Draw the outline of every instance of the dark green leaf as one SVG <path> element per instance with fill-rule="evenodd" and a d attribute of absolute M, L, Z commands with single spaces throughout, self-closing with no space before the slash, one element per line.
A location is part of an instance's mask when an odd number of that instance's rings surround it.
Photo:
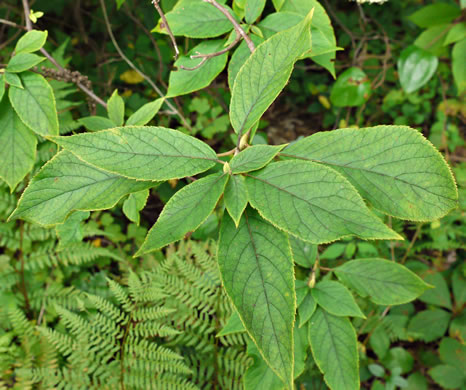
<path fill-rule="evenodd" d="M 348 289 L 340 283 L 335 281 L 322 281 L 317 283 L 315 287 L 311 289 L 312 295 L 319 305 L 328 312 L 336 316 L 344 316 L 342 317 L 351 316 L 365 318 L 365 315 L 361 311 Z"/>
<path fill-rule="evenodd" d="M 356 67 L 352 67 L 340 74 L 333 86 L 330 97 L 332 104 L 338 107 L 353 107 L 360 106 L 366 102 L 370 96 L 371 92 L 371 83 L 364 71 Z"/>
<path fill-rule="evenodd" d="M 383 305 L 399 305 L 413 300 L 422 294 L 429 286 L 425 283 L 420 278 L 405 267 L 392 261 L 375 259 L 351 260 L 338 267 L 334 271 L 340 280 L 347 285 L 355 290 L 359 294 L 364 297 L 369 296 L 373 302 Z"/>
<path fill-rule="evenodd" d="M 85 161 L 100 168 L 126 177 L 143 180 L 166 180 L 195 175 L 205 171 L 214 166 L 217 160 L 215 152 L 208 145 L 197 139 L 177 131 L 161 127 L 139 127 L 135 126 L 119 128 L 92 133 L 79 134 L 69 137 L 54 137 L 53 141 Z"/>
<path fill-rule="evenodd" d="M 335 171 L 322 165 L 305 161 L 286 161 L 273 163 L 261 170 L 246 174 L 246 183 L 248 190 L 250 204 L 260 212 L 262 216 L 283 230 L 304 240 L 316 244 L 329 242 L 348 235 L 355 235 L 365 238 L 392 239 L 399 239 L 398 235 L 387 227 L 368 210 L 362 199 L 348 181 Z"/>
<path fill-rule="evenodd" d="M 318 307 L 311 319 L 309 326 L 309 339 L 314 358 L 319 368 L 324 375 L 325 381 L 331 389 L 336 390 L 342 389 L 349 390 L 359 390 L 359 382 L 358 361 L 356 333 L 349 319 L 344 317 L 337 317 L 330 314 Z"/>
<path fill-rule="evenodd" d="M 41 75 L 31 72 L 26 72 L 21 74 L 21 79 L 24 89 L 13 87 L 9 89 L 9 97 L 13 107 L 20 118 L 28 127 L 36 133 L 42 136 L 59 135 L 58 117 L 57 114 L 54 94 L 52 89 L 48 82 Z"/>
<path fill-rule="evenodd" d="M 136 254 L 138 256 L 161 248 L 184 237 L 186 233 L 196 230 L 208 217 L 214 209 L 219 199 L 223 192 L 229 176 L 223 173 L 217 173 L 197 180 L 190 184 L 184 187 L 173 196 L 168 201 L 154 226 L 150 230 L 142 246 Z"/>
<path fill-rule="evenodd" d="M 330 132 L 320 132 L 296 142 L 284 149 L 283 155 L 327 164 L 341 173 L 354 185 L 364 198 L 369 200 L 376 208 L 390 215 L 405 219 L 422 221 L 438 219 L 457 206 L 458 195 L 454 179 L 449 168 L 441 154 L 416 130 L 403 126 L 378 126 L 364 129 L 342 129 Z"/>
<path fill-rule="evenodd" d="M 224 215 L 221 228 L 218 255 L 218 261 L 225 289 L 236 308 L 249 334 L 256 344 L 267 363 L 283 381 L 287 387 L 292 388 L 293 378 L 293 328 L 295 312 L 295 300 L 293 262 L 286 235 L 276 229 L 265 221 L 253 210 L 246 209 L 237 229 L 228 214 Z"/>

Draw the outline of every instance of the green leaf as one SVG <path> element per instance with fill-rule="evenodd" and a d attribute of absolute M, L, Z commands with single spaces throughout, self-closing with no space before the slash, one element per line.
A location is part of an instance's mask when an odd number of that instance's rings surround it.
<path fill-rule="evenodd" d="M 379 324 L 372 333 L 369 340 L 370 346 L 380 360 L 384 358 L 389 350 L 390 344 L 390 339 L 384 326 Z"/>
<path fill-rule="evenodd" d="M 93 133 L 88 133 L 65 137 L 54 137 L 53 141 L 85 161 L 100 168 L 126 177 L 143 180 L 154 180 L 158 181 L 192 176 L 205 171 L 214 166 L 217 159 L 214 150 L 200 140 L 177 131 L 161 127 L 134 127 L 117 128 Z"/>
<path fill-rule="evenodd" d="M 125 104 L 123 98 L 118 94 L 118 90 L 116 89 L 110 98 L 107 103 L 107 108 L 109 119 L 116 125 L 111 127 L 122 126 L 124 122 Z"/>
<path fill-rule="evenodd" d="M 232 334 L 244 332 L 246 331 L 242 322 L 237 312 L 234 310 L 232 314 L 225 325 L 220 332 L 221 333 L 218 333 L 216 337 L 220 337 L 225 336 Z"/>
<path fill-rule="evenodd" d="M 288 388 L 293 389 L 293 329 L 295 310 L 295 297 L 293 263 L 286 235 L 276 229 L 261 218 L 256 212 L 246 209 L 237 229 L 228 214 L 224 215 L 221 227 L 218 254 L 218 261 L 225 289 L 231 299 L 251 337 L 258 347 L 262 356 L 267 363 L 283 381 Z"/>
<path fill-rule="evenodd" d="M 306 268 L 311 268 L 315 261 L 317 256 L 317 245 L 311 244 L 297 238 L 293 236 L 290 236 L 289 239 L 294 261 L 299 265 Z"/>
<path fill-rule="evenodd" d="M 150 122 L 159 111 L 165 99 L 164 98 L 160 98 L 144 105 L 128 118 L 126 125 L 130 126 L 143 126 Z"/>
<path fill-rule="evenodd" d="M 190 93 L 206 87 L 218 76 L 225 67 L 227 62 L 227 53 L 208 59 L 199 68 L 192 70 L 181 69 L 180 66 L 192 69 L 201 64 L 202 58 L 191 59 L 189 56 L 199 54 L 209 54 L 218 52 L 224 48 L 225 40 L 212 40 L 202 42 L 191 50 L 188 55 L 179 57 L 175 64 L 179 69 L 170 73 L 169 85 L 167 93 L 167 97 L 172 97 Z"/>
<path fill-rule="evenodd" d="M 308 287 L 308 292 L 301 303 L 298 308 L 299 318 L 299 328 L 302 328 L 311 318 L 315 311 L 317 307 L 317 303 L 310 291 Z"/>
<path fill-rule="evenodd" d="M 418 298 L 423 302 L 447 308 L 451 310 L 452 308 L 452 304 L 451 300 L 450 293 L 447 283 L 443 276 L 439 273 L 429 273 L 422 279 L 427 283 L 435 287 L 426 291 Z"/>
<path fill-rule="evenodd" d="M 457 206 L 457 192 L 455 182 L 449 168 L 441 154 L 416 130 L 402 126 L 377 126 L 372 128 L 354 129 L 344 129 L 328 132 L 321 132 L 305 138 L 285 148 L 283 152 L 286 156 L 328 164 L 343 174 L 372 205 L 383 212 L 400 218 L 421 221 L 438 219 Z"/>
<path fill-rule="evenodd" d="M 246 187 L 244 177 L 239 175 L 232 175 L 226 187 L 224 197 L 226 209 L 234 221 L 236 226 L 238 227 L 241 216 L 247 205 L 248 201 L 248 196 Z"/>
<path fill-rule="evenodd" d="M 139 226 L 140 218 L 140 212 L 144 207 L 146 205 L 147 199 L 149 195 L 149 191 L 150 190 L 146 189 L 141 191 L 130 194 L 128 198 L 124 201 L 122 210 L 125 215 L 130 221 L 134 222 Z"/>
<path fill-rule="evenodd" d="M 28 70 L 33 67 L 45 60 L 45 58 L 31 53 L 19 53 L 14 56 L 9 62 L 6 69 L 9 72 L 13 73 L 17 73 L 22 72 Z"/>
<path fill-rule="evenodd" d="M 347 180 L 335 171 L 322 165 L 305 161 L 284 161 L 270 164 L 262 170 L 246 174 L 246 183 L 248 191 L 250 204 L 259 211 L 261 215 L 275 225 L 289 233 L 303 240 L 316 244 L 329 242 L 346 236 L 353 235 L 368 239 L 399 239 L 398 235 L 386 226 L 374 215 L 367 208 L 360 196 Z"/>
<path fill-rule="evenodd" d="M 338 77 L 332 88 L 330 99 L 333 105 L 340 107 L 355 107 L 360 106 L 366 102 L 370 96 L 371 92 L 371 83 L 364 71 L 355 67 L 353 67 L 348 69 L 338 76 Z"/>
<path fill-rule="evenodd" d="M 434 55 L 423 49 L 413 45 L 404 49 L 401 53 L 397 64 L 401 86 L 404 89 L 406 93 L 412 93 L 424 86 L 432 77 L 436 71 L 438 66 L 438 58 Z"/>
<path fill-rule="evenodd" d="M 366 259 L 349 261 L 338 267 L 334 271 L 338 278 L 345 284 L 356 291 L 360 295 L 364 297 L 369 296 L 374 303 L 382 305 L 397 305 L 409 302 L 415 299 L 423 293 L 429 286 L 416 275 L 405 267 L 394 262 L 382 259 Z"/>
<path fill-rule="evenodd" d="M 243 173 L 252 171 L 257 170 L 262 168 L 270 162 L 285 146 L 285 145 L 274 146 L 270 145 L 255 145 L 245 149 L 235 156 L 233 158 L 230 163 L 231 170 L 233 174 Z"/>
<path fill-rule="evenodd" d="M 103 130 L 110 129 L 115 127 L 115 123 L 109 119 L 105 117 L 99 116 L 89 116 L 91 117 L 86 117 L 78 119 L 78 122 L 89 130 L 92 131 L 98 131 Z"/>
<path fill-rule="evenodd" d="M 408 19 L 420 27 L 425 28 L 441 24 L 449 23 L 459 16 L 461 12 L 457 6 L 443 2 L 436 2 L 438 3 L 425 6 L 423 7 L 409 16 Z"/>
<path fill-rule="evenodd" d="M 251 53 L 246 42 L 243 39 L 240 44 L 231 57 L 228 66 L 228 83 L 231 91 L 233 88 L 234 82 L 241 68 L 249 57 L 250 57 Z M 257 35 L 252 35 L 250 38 L 256 46 L 260 45 L 265 40 Z"/>
<path fill-rule="evenodd" d="M 231 23 L 222 12 L 213 6 L 201 0 L 186 0 L 178 3 L 174 9 L 166 14 L 167 22 L 175 36 L 183 36 L 191 38 L 210 38 L 220 36 L 234 29 Z M 155 30 L 156 32 L 166 33 L 166 31 L 161 25 L 161 20 Z M 228 6 L 222 4 L 230 13 L 236 20 L 236 16 Z"/>
<path fill-rule="evenodd" d="M 58 117 L 57 114 L 54 94 L 52 88 L 42 75 L 31 72 L 26 72 L 21 74 L 21 79 L 24 89 L 13 87 L 9 89 L 9 97 L 12 105 L 21 120 L 32 130 L 36 133 L 42 136 L 59 135 Z"/>
<path fill-rule="evenodd" d="M 448 325 L 452 314 L 441 309 L 434 309 L 432 310 L 427 310 L 419 312 L 411 319 L 408 326 L 408 330 L 411 334 L 416 335 L 416 339 L 422 340 L 426 342 L 431 342 L 442 337 L 448 329 Z"/>
<path fill-rule="evenodd" d="M 438 57 L 443 57 L 448 55 L 448 50 L 444 44 L 447 32 L 448 32 L 451 26 L 450 24 L 443 24 L 441 25 L 433 26 L 423 31 L 416 39 L 413 44 L 417 47 L 421 48 L 434 55 Z"/>
<path fill-rule="evenodd" d="M 5 78 L 3 74 L 0 74 L 0 102 L 2 101 L 5 91 Z"/>
<path fill-rule="evenodd" d="M 44 31 L 33 30 L 28 32 L 22 37 L 18 41 L 16 45 L 15 50 L 16 54 L 23 53 L 31 53 L 40 50 L 45 43 L 47 38 L 48 32 Z"/>
<path fill-rule="evenodd" d="M 309 13 L 303 21 L 291 29 L 278 33 L 257 47 L 253 54 L 249 57 L 241 68 L 237 76 L 233 87 L 230 108 L 230 119 L 235 132 L 241 136 L 254 125 L 273 102 L 289 80 L 294 64 L 310 47 L 310 31 L 309 27 L 313 13 Z"/>
<path fill-rule="evenodd" d="M 466 22 L 459 22 L 451 27 L 451 28 L 448 32 L 443 43 L 443 45 L 448 45 L 465 39 L 466 37 Z"/>
<path fill-rule="evenodd" d="M 368 369 L 372 375 L 383 378 L 385 374 L 385 368 L 377 364 L 369 364 L 368 367 Z"/>
<path fill-rule="evenodd" d="M 462 388 L 465 384 L 465 377 L 464 372 L 455 367 L 447 365 L 438 365 L 438 366 L 431 368 L 428 372 L 432 379 L 444 389 L 457 389 Z"/>
<path fill-rule="evenodd" d="M 453 48 L 452 53 L 452 67 L 453 77 L 457 88 L 457 92 L 458 96 L 462 95 L 466 90 L 466 75 L 464 69 L 464 59 L 466 56 L 466 39 L 456 43 Z"/>
<path fill-rule="evenodd" d="M 4 78 L 5 82 L 11 86 L 13 86 L 22 89 L 24 88 L 20 77 L 15 73 L 4 72 Z"/>
<path fill-rule="evenodd" d="M 452 289 L 456 307 L 462 307 L 466 301 L 466 281 L 464 273 L 466 270 L 464 265 L 459 267 L 453 272 L 452 279 Z"/>
<path fill-rule="evenodd" d="M 298 14 L 302 17 L 314 9 L 314 14 L 311 25 L 312 45 L 312 51 L 308 54 L 312 60 L 325 68 L 335 77 L 335 68 L 334 61 L 336 57 L 336 40 L 334 30 L 332 26 L 331 21 L 323 6 L 316 0 L 285 0 L 283 6 L 280 10 L 280 13 L 285 12 L 290 12 Z"/>
<path fill-rule="evenodd" d="M 35 161 L 36 153 L 37 140 L 35 136 L 21 121 L 9 103 L 7 99 L 0 100 L 0 172 L 0 178 L 4 180 L 9 186 L 12 192 L 16 188 L 17 184 L 32 170 Z"/>
<path fill-rule="evenodd" d="M 64 223 L 56 225 L 55 229 L 59 240 L 58 250 L 62 250 L 67 248 L 71 244 L 80 243 L 84 237 L 83 221 L 89 218 L 91 212 L 76 211 L 71 214 Z"/>
<path fill-rule="evenodd" d="M 333 390 L 359 390 L 359 380 L 358 361 L 356 333 L 349 319 L 344 317 L 337 317 L 330 314 L 318 307 L 311 319 L 309 326 L 309 339 L 313 355 L 318 367 L 324 375 L 324 379 L 328 386 Z"/>
<path fill-rule="evenodd" d="M 252 357 L 253 363 L 247 370 L 244 376 L 243 382 L 245 390 L 258 390 L 262 389 L 273 390 L 284 390 L 284 384 L 264 360 L 259 350 L 255 344 L 251 340 L 248 344 L 247 350 L 248 356 Z"/>
<path fill-rule="evenodd" d="M 385 357 L 382 362 L 383 362 L 384 366 L 392 372 L 398 369 L 400 374 L 404 374 L 410 372 L 413 368 L 414 360 L 411 354 L 406 350 L 400 347 L 396 347 L 391 349 Z"/>
<path fill-rule="evenodd" d="M 407 380 L 408 384 L 408 389 L 411 390 L 428 390 L 428 386 L 427 379 L 419 372 L 415 372 L 409 376 Z"/>
<path fill-rule="evenodd" d="M 248 0 L 246 1 L 245 12 L 245 17 L 246 21 L 248 24 L 252 24 L 259 18 L 263 11 L 265 6 L 266 2 L 265 0 Z"/>
<path fill-rule="evenodd" d="M 229 176 L 223 173 L 217 173 L 197 180 L 190 184 L 184 187 L 171 197 L 165 206 L 157 221 L 148 234 L 143 244 L 135 256 L 138 256 L 161 248 L 184 237 L 186 233 L 196 230 L 207 218 L 211 214 L 223 192 Z"/>
<path fill-rule="evenodd" d="M 76 210 L 85 211 L 100 210 L 112 208 L 126 194 L 152 187 L 156 183 L 148 182 L 140 182 L 105 172 L 88 165 L 67 151 L 62 151 L 48 162 L 31 181 L 22 196 L 16 209 L 9 219 L 21 218 L 31 222 L 46 226 L 51 226 L 63 222 L 71 212 Z"/>
<path fill-rule="evenodd" d="M 464 370 L 465 366 L 466 358 L 466 346 L 458 341 L 454 339 L 445 337 L 441 340 L 439 347 L 439 353 L 442 361 L 449 365 L 456 367 L 460 370 Z"/>
<path fill-rule="evenodd" d="M 313 288 L 311 290 L 312 295 L 319 305 L 326 311 L 335 316 L 351 316 L 363 318 L 366 318 L 358 306 L 349 290 L 339 282 L 333 281 L 321 281 Z"/>

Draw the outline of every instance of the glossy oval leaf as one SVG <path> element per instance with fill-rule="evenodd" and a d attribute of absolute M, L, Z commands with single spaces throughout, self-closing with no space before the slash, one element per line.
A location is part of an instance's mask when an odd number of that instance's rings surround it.
<path fill-rule="evenodd" d="M 32 130 L 36 133 L 42 136 L 59 135 L 58 119 L 54 94 L 52 88 L 42 75 L 31 72 L 24 72 L 20 77 L 22 82 L 23 88 L 11 87 L 9 90 L 9 96 L 11 103 L 21 120 Z"/>
<path fill-rule="evenodd" d="M 378 126 L 364 129 L 344 129 L 328 132 L 321 132 L 305 138 L 284 149 L 283 154 L 292 157 L 327 164 L 341 173 L 354 185 L 364 198 L 370 201 L 374 207 L 385 213 L 404 219 L 421 221 L 438 219 L 457 206 L 457 190 L 452 174 L 443 157 L 418 131 L 404 126 Z"/>
<path fill-rule="evenodd" d="M 243 173 L 261 169 L 271 161 L 286 145 L 280 145 L 276 146 L 270 145 L 255 145 L 245 149 L 238 154 L 234 156 L 230 163 L 231 170 L 233 174 Z"/>
<path fill-rule="evenodd" d="M 199 68 L 195 69 L 203 60 L 200 58 L 191 59 L 189 55 L 204 54 L 209 54 L 221 51 L 224 48 L 225 40 L 214 40 L 212 41 L 205 41 L 196 46 L 185 56 L 178 58 L 174 65 L 180 69 L 170 72 L 169 85 L 167 93 L 167 97 L 172 97 L 187 94 L 199 90 L 208 86 L 220 73 L 226 67 L 228 53 L 208 59 Z M 180 68 L 182 66 L 192 70 L 188 70 Z"/>
<path fill-rule="evenodd" d="M 101 169 L 131 178 L 143 180 L 165 180 L 195 175 L 211 168 L 217 160 L 215 152 L 206 144 L 195 138 L 184 134 L 178 131 L 160 127 L 135 127 L 118 128 L 92 133 L 88 133 L 65 137 L 54 137 L 53 141 L 65 149 L 70 151 L 83 160 Z"/>
<path fill-rule="evenodd" d="M 310 319 L 309 330 L 309 340 L 314 358 L 320 370 L 324 375 L 324 379 L 328 386 L 333 390 L 359 390 L 359 377 L 358 358 L 356 333 L 351 323 L 348 318 L 334 316 L 319 307 Z"/>
<path fill-rule="evenodd" d="M 196 230 L 207 218 L 211 214 L 223 192 L 229 176 L 220 172 L 197 180 L 190 184 L 184 187 L 171 197 L 162 211 L 157 221 L 148 234 L 143 244 L 135 256 L 150 252 L 161 248 L 184 237 L 186 233 Z"/>
<path fill-rule="evenodd" d="M 48 162 L 31 181 L 23 193 L 16 209 L 9 219 L 21 218 L 40 225 L 49 226 L 64 222 L 68 215 L 75 210 L 85 211 L 100 210 L 112 208 L 124 195 L 142 190 L 156 185 L 156 183 L 135 181 L 100 170 L 87 164 L 69 152 L 63 150 Z"/>
<path fill-rule="evenodd" d="M 16 188 L 17 184 L 31 171 L 34 165 L 36 154 L 37 139 L 30 129 L 25 126 L 19 118 L 9 103 L 7 99 L 0 100 L 0 178 L 6 182 L 12 191 Z"/>
<path fill-rule="evenodd" d="M 325 280 L 318 283 L 311 290 L 312 295 L 319 305 L 328 312 L 336 316 L 351 316 L 365 318 L 365 316 L 361 311 L 354 298 L 348 289 L 340 283 L 335 281 L 329 281 Z"/>
<path fill-rule="evenodd" d="M 373 258 L 368 259 L 351 260 L 333 270 L 341 282 L 353 289 L 360 295 L 364 297 L 369 296 L 374 303 L 382 305 L 397 305 L 409 302 L 420 296 L 430 286 L 404 266 L 388 260 Z"/>
<path fill-rule="evenodd" d="M 278 33 L 257 47 L 239 71 L 233 86 L 230 108 L 230 119 L 235 132 L 241 135 L 252 127 L 273 102 L 289 80 L 295 62 L 311 48 L 310 25 L 312 17 L 312 11 L 303 21 L 291 29 Z"/>
<path fill-rule="evenodd" d="M 240 175 L 232 175 L 226 187 L 224 195 L 224 199 L 226 208 L 228 212 L 234 221 L 236 226 L 238 227 L 241 216 L 247 205 L 248 201 L 248 196 L 244 177 Z"/>
<path fill-rule="evenodd" d="M 293 331 L 296 302 L 294 287 L 294 278 L 293 263 L 286 235 L 265 221 L 253 210 L 247 209 L 244 213 L 237 229 L 231 218 L 225 213 L 221 227 L 218 254 L 218 261 L 225 289 L 236 308 L 247 330 L 264 359 L 285 384 L 287 388 L 293 389 L 293 358 L 294 354 L 293 337 Z"/>
<path fill-rule="evenodd" d="M 305 161 L 284 161 L 270 164 L 262 170 L 246 174 L 246 183 L 248 191 L 250 204 L 259 211 L 262 216 L 276 226 L 301 239 L 315 244 L 326 243 L 346 236 L 353 235 L 368 239 L 401 239 L 396 233 L 383 224 L 378 218 L 369 211 L 360 196 L 354 188 L 345 178 L 335 171 L 322 165 Z"/>
<path fill-rule="evenodd" d="M 423 49 L 413 45 L 404 49 L 401 53 L 397 64 L 401 86 L 406 93 L 411 93 L 416 91 L 426 84 L 432 77 L 436 71 L 438 66 L 438 58 L 434 55 Z"/>

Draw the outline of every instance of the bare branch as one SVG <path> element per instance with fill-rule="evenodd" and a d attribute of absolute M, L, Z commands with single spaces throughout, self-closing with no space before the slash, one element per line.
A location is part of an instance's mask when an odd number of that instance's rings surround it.
<path fill-rule="evenodd" d="M 30 9 L 29 5 L 28 0 L 22 0 L 22 2 L 24 10 L 25 18 L 26 28 L 28 31 L 32 30 L 32 22 L 30 18 Z"/>
<path fill-rule="evenodd" d="M 156 9 L 160 16 L 162 20 L 163 26 L 167 31 L 168 34 L 170 38 L 175 51 L 175 57 L 174 55 L 175 61 L 179 56 L 179 50 L 174 36 L 170 28 L 164 13 L 162 9 L 159 4 L 160 0 L 152 0 L 152 3 Z"/>
<path fill-rule="evenodd" d="M 251 53 L 255 51 L 255 46 L 251 39 L 240 25 L 235 19 L 228 11 L 226 8 L 225 8 L 215 0 L 203 0 L 203 1 L 211 4 L 224 14 L 226 17 L 232 24 L 237 33 L 245 40 Z"/>
<path fill-rule="evenodd" d="M 198 69 L 209 59 L 218 56 L 222 55 L 226 53 L 232 49 L 241 39 L 241 35 L 237 34 L 235 40 L 229 45 L 225 48 L 217 52 L 212 53 L 204 54 L 199 53 L 195 55 L 191 55 L 190 58 L 193 59 L 202 58 L 202 60 L 199 64 L 192 68 L 188 68 L 182 65 L 180 65 L 180 69 L 191 71 Z"/>

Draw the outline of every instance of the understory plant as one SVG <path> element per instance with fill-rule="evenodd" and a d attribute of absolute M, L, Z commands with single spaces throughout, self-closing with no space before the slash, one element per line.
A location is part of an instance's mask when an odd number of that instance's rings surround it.
<path fill-rule="evenodd" d="M 254 140 L 261 118 L 286 86 L 298 61 L 310 60 L 335 75 L 334 59 L 338 50 L 329 17 L 317 0 L 250 0 L 229 2 L 212 0 L 179 0 L 166 15 L 157 0 L 152 1 L 161 18 L 154 31 L 168 35 L 174 46 L 176 70 L 170 72 L 167 95 L 144 106 L 126 119 L 124 99 L 115 91 L 105 104 L 109 117 L 91 116 L 80 120 L 89 131 L 70 135 L 57 113 L 58 86 L 50 83 L 38 72 L 37 65 L 46 60 L 54 62 L 43 48 L 48 32 L 30 29 L 17 43 L 14 54 L 0 77 L 0 140 L 14 147 L 4 149 L 0 176 L 13 190 L 33 169 L 38 141 L 57 146 L 57 152 L 30 180 L 8 221 L 21 220 L 47 228 L 67 226 L 68 234 L 94 211 L 113 208 L 125 196 L 124 214 L 136 223 L 150 193 L 164 182 L 186 180 L 190 183 L 172 195 L 133 257 L 143 259 L 192 233 L 215 214 L 221 222 L 216 258 L 224 291 L 215 293 L 227 295 L 235 310 L 229 320 L 230 335 L 238 333 L 255 362 L 243 376 L 246 389 L 291 389 L 304 371 L 310 345 L 313 361 L 332 390 L 360 389 L 358 342 L 353 320 L 367 318 L 358 303 L 365 297 L 373 304 L 388 307 L 410 303 L 432 287 L 401 263 L 377 257 L 357 258 L 332 268 L 321 267 L 316 246 L 355 236 L 363 240 L 403 240 L 402 236 L 385 223 L 388 217 L 421 222 L 438 220 L 457 207 L 458 195 L 454 178 L 444 158 L 418 130 L 406 126 L 386 125 L 319 132 L 282 145 L 255 144 Z M 107 374 L 124 388 L 156 388 L 170 384 L 170 380 L 180 388 L 196 388 L 188 379 L 190 371 L 187 361 L 164 366 L 163 359 L 178 360 L 184 352 L 160 349 L 154 338 L 179 339 L 173 324 L 153 325 L 168 313 L 153 304 L 166 299 L 162 282 L 157 297 L 148 295 L 160 276 L 155 272 L 128 278 L 129 293 L 114 281 L 109 281 L 116 303 L 88 294 L 84 306 L 85 318 L 57 305 L 57 312 L 72 336 L 41 330 L 73 364 L 83 358 L 80 344 L 95 353 L 95 373 L 100 374 L 101 364 L 108 364 L 123 372 L 161 369 L 156 379 L 138 375 L 139 384 Z M 163 105 L 175 109 L 169 99 L 205 88 L 227 67 L 230 90 L 229 120 L 235 145 L 230 151 L 218 153 L 206 142 L 191 135 L 190 124 L 181 117 L 178 129 L 147 125 Z M 178 55 L 177 36 L 203 40 L 187 54 Z M 305 280 L 295 278 L 296 264 L 309 271 Z M 179 317 L 175 323 L 187 332 L 189 317 Z M 245 360 L 235 369 L 241 376 L 250 363 Z M 364 80 L 349 79 L 349 85 L 364 88 Z M 127 348 L 115 340 L 132 339 Z M 343 98 L 351 99 L 352 90 L 342 91 Z M 35 378 L 45 377 L 47 372 L 34 372 Z M 105 2 L 101 0 L 105 19 L 108 25 Z M 215 356 L 212 361 L 215 370 L 220 370 Z M 133 354 L 127 365 L 124 354 Z M 137 350 L 145 345 L 146 356 Z M 187 353 L 192 360 L 200 357 Z"/>

